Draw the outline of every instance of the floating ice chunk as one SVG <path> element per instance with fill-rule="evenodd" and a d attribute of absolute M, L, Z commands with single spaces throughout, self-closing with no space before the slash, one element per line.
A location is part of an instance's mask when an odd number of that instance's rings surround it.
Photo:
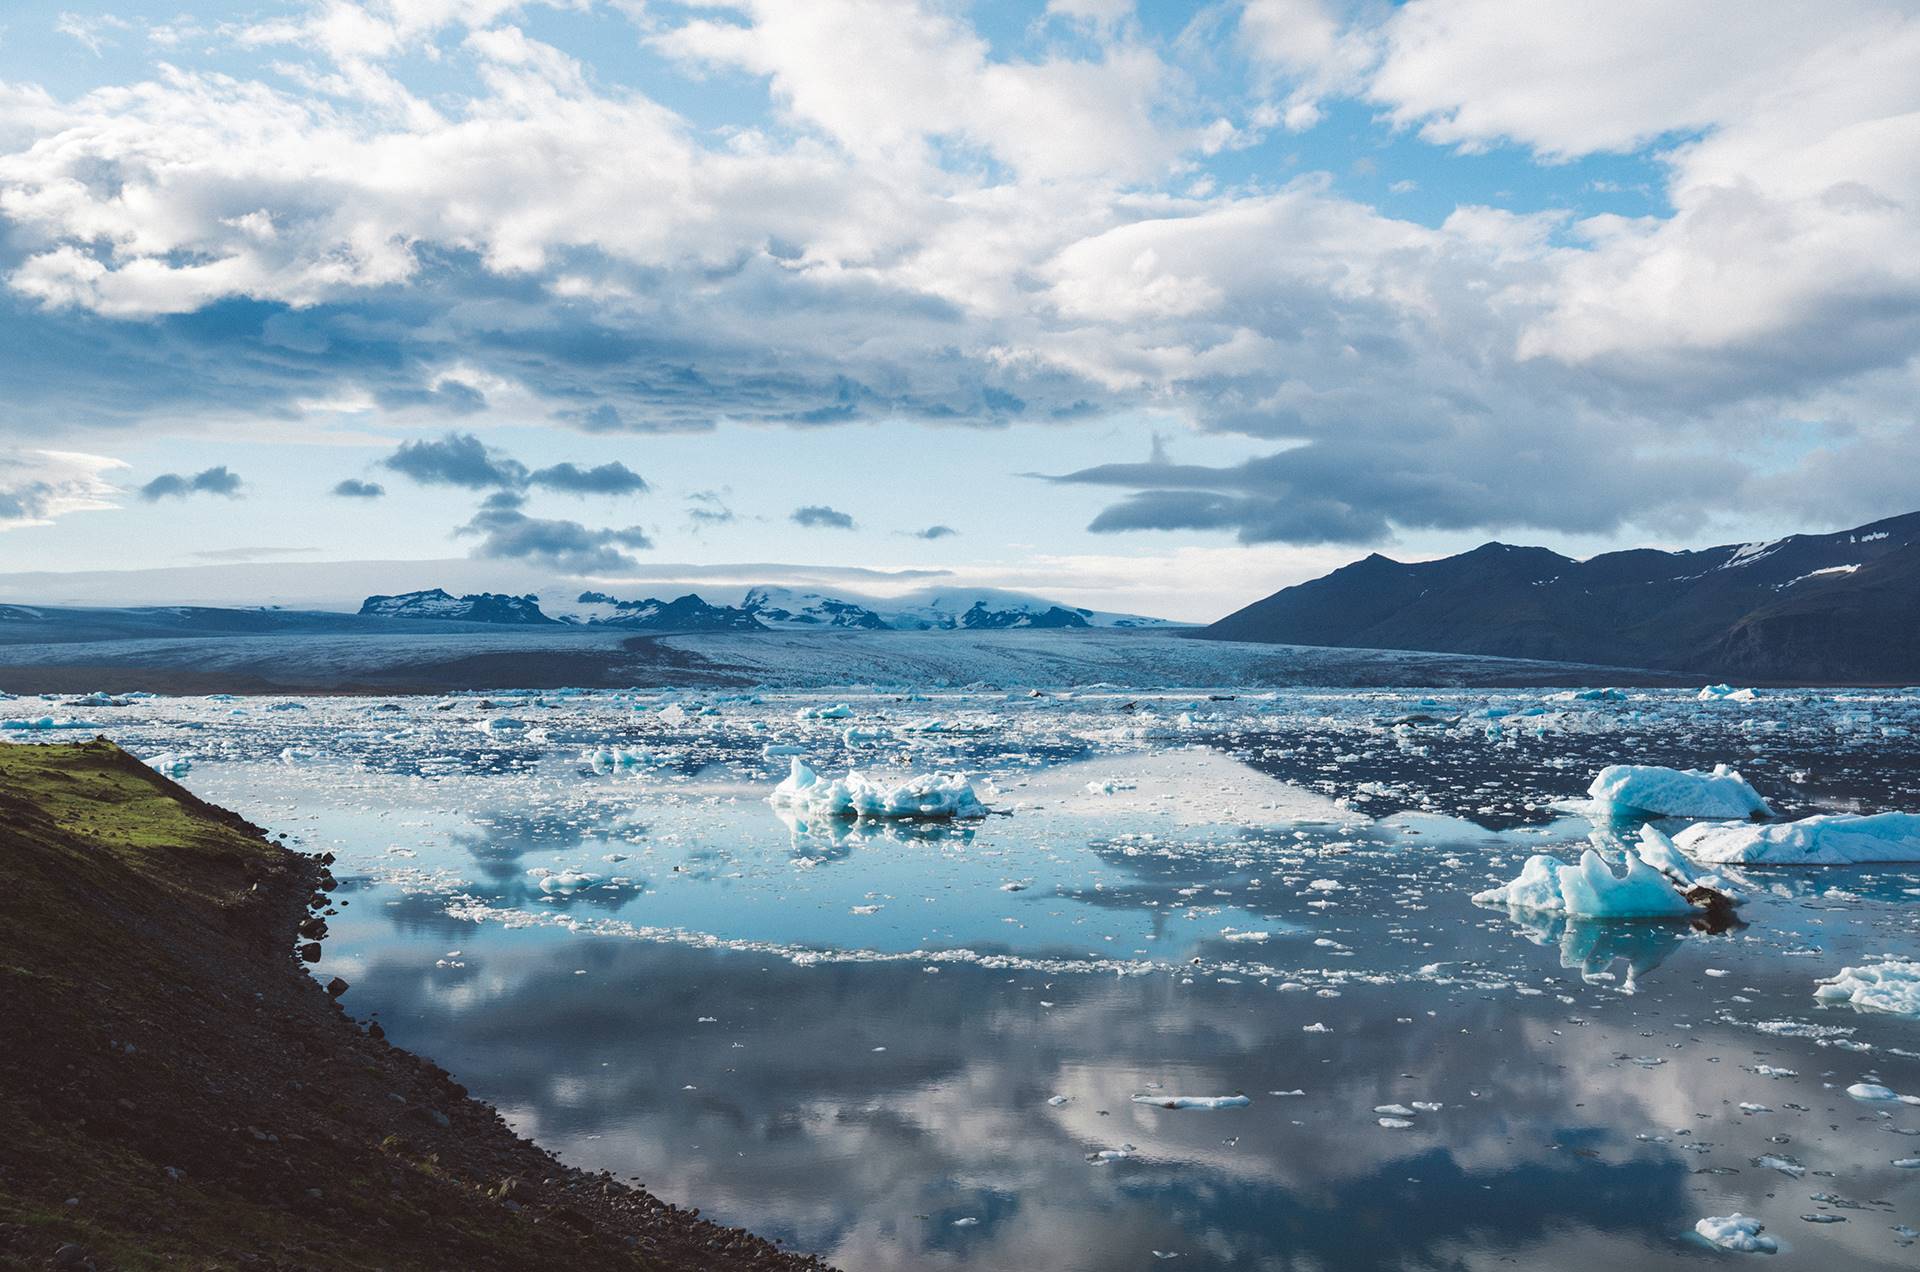
<path fill-rule="evenodd" d="M 612 773 L 642 766 L 652 761 L 651 754 L 641 749 L 615 745 L 594 748 L 582 753 L 580 761 L 598 773 Z"/>
<path fill-rule="evenodd" d="M 790 774 L 772 793 L 769 802 L 810 816 L 856 818 L 980 818 L 988 813 L 964 775 L 957 773 L 936 773 L 921 775 L 894 785 L 874 781 L 853 770 L 841 779 L 823 780 L 798 757 L 790 761 Z"/>
<path fill-rule="evenodd" d="M 1693 908 L 1663 875 L 1638 858 L 1629 859 L 1625 876 L 1618 876 L 1598 852 L 1588 848 L 1577 865 L 1571 867 L 1548 855 L 1530 856 L 1519 876 L 1507 884 L 1474 895 L 1476 904 L 1561 913 L 1580 918 L 1615 919 L 1673 918 L 1691 916 Z"/>
<path fill-rule="evenodd" d="M 1865 1102 L 1895 1102 L 1920 1103 L 1920 1097 L 1908 1097 L 1902 1096 L 1884 1085 L 1863 1082 L 1850 1085 L 1846 1090 L 1846 1095 L 1855 1100 Z"/>
<path fill-rule="evenodd" d="M 1671 838 L 1649 823 L 1640 827 L 1635 852 L 1638 857 L 1685 891 L 1695 887 L 1706 887 L 1718 892 L 1736 905 L 1740 903 L 1742 897 L 1720 873 L 1697 871 Z M 1722 975 L 1726 973 L 1709 970 L 1708 975 Z M 1742 879 L 1744 885 L 1749 881 Z"/>
<path fill-rule="evenodd" d="M 167 751 L 148 758 L 145 763 L 163 776 L 177 780 L 186 776 L 192 766 L 192 759 L 183 753 Z"/>
<path fill-rule="evenodd" d="M 1407 1129 L 1413 1127 L 1414 1123 L 1408 1119 L 1389 1116 L 1382 1116 L 1377 1119 L 1379 1126 L 1386 1129 Z"/>
<path fill-rule="evenodd" d="M 1895 960 L 1888 963 L 1871 963 L 1865 966 L 1843 966 L 1832 980 L 1822 980 L 1811 994 L 1824 1003 L 1850 1003 L 1867 1011 L 1883 1011 L 1899 1016 L 1920 1016 L 1920 962 Z"/>
<path fill-rule="evenodd" d="M 1251 943 L 1263 943 L 1271 938 L 1272 932 L 1263 930 L 1246 930 L 1222 929 L 1221 938 L 1225 941 Z"/>
<path fill-rule="evenodd" d="M 1414 1115 L 1414 1110 L 1404 1105 L 1398 1104 L 1388 1104 L 1375 1107 L 1373 1111 L 1379 1115 L 1387 1115 L 1395 1117 L 1410 1118 Z"/>
<path fill-rule="evenodd" d="M 1776 1253 L 1779 1247 L 1775 1239 L 1763 1234 L 1764 1225 L 1755 1219 L 1737 1213 L 1727 1216 L 1701 1218 L 1695 1225 L 1695 1232 L 1717 1247 L 1736 1252 Z"/>
<path fill-rule="evenodd" d="M 30 719 L 14 719 L 0 722 L 0 729 L 23 731 L 41 731 L 71 729 L 97 729 L 103 727 L 90 721 L 49 716 L 42 716 Z"/>
<path fill-rule="evenodd" d="M 1711 818 L 1739 818 L 1772 815 L 1770 806 L 1738 772 L 1720 763 L 1710 773 L 1643 765 L 1612 765 L 1601 770 L 1589 787 L 1588 796 L 1617 814 Z"/>
<path fill-rule="evenodd" d="M 1724 682 L 1703 687 L 1696 696 L 1699 701 L 1725 701 L 1750 702 L 1757 700 L 1757 694 L 1750 688 L 1735 689 Z"/>
<path fill-rule="evenodd" d="M 318 758 L 318 754 L 313 751 L 289 746 L 283 749 L 279 755 L 280 763 L 291 766 L 304 765 L 312 762 Z"/>
<path fill-rule="evenodd" d="M 1688 827 L 1676 836 L 1674 842 L 1684 854 L 1698 861 L 1763 865 L 1845 865 L 1920 861 L 1920 814 L 1891 812 L 1865 816 L 1853 814 L 1818 814 L 1790 822 L 1759 826 L 1736 823 L 1708 823 Z"/>
<path fill-rule="evenodd" d="M 540 875 L 538 886 L 544 894 L 566 896 L 598 882 L 599 876 L 569 868 L 558 872 L 535 871 Z"/>
<path fill-rule="evenodd" d="M 1210 1097 L 1176 1096 L 1165 1096 L 1150 1094 L 1137 1094 L 1131 1097 L 1133 1103 L 1174 1110 L 1186 1109 L 1213 1110 L 1250 1106 L 1250 1098 L 1242 1094 Z"/>
<path fill-rule="evenodd" d="M 528 727 L 525 722 L 514 717 L 503 715 L 488 718 L 474 726 L 480 731 L 490 736 L 505 736 L 524 732 Z"/>
<path fill-rule="evenodd" d="M 1091 794 L 1110 795 L 1123 791 L 1134 790 L 1138 784 L 1128 780 L 1116 778 L 1107 778 L 1087 782 L 1084 789 Z"/>
<path fill-rule="evenodd" d="M 799 720 L 834 720 L 850 718 L 853 714 L 851 707 L 844 702 L 830 705 L 804 708 L 797 712 L 795 718 Z"/>

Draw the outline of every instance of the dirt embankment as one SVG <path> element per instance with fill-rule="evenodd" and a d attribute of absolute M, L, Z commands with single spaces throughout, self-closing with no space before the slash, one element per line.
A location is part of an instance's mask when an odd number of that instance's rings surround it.
<path fill-rule="evenodd" d="M 325 861 L 288 851 L 236 816 L 201 802 L 104 740 L 82 745 L 0 745 L 0 1167 L 0 1266 L 30 1268 L 798 1269 L 822 1266 L 741 1231 L 720 1227 L 607 1177 L 575 1171 L 509 1130 L 500 1117 L 431 1062 L 386 1044 L 376 1027 L 362 1030 L 299 964 L 299 945 L 323 934 L 332 882 Z"/>

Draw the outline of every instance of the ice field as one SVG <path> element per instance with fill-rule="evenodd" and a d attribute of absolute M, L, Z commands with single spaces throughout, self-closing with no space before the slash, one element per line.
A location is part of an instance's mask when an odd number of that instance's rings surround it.
<path fill-rule="evenodd" d="M 0 737 L 22 743 L 104 733 L 199 794 L 338 862 L 341 885 L 319 975 L 348 979 L 347 1008 L 439 1062 L 548 1148 L 851 1268 L 1690 1267 L 1706 1258 L 1765 1259 L 1811 1268 L 1913 1267 L 1920 1253 L 1920 840 L 1905 813 L 1920 812 L 1920 694 L 1891 691 L 1260 691 L 995 690 L 924 694 L 599 690 L 381 698 L 61 696 L 0 700 Z M 1679 898 L 1675 872 L 1737 897 L 1733 923 L 1711 922 Z M 1637 917 L 1593 919 L 1629 887 Z"/>

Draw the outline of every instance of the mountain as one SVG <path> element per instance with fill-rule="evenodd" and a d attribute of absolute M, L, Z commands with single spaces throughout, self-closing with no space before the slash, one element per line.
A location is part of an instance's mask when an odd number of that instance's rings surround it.
<path fill-rule="evenodd" d="M 774 586 L 750 588 L 741 606 L 770 627 L 785 630 L 859 629 L 864 630 L 965 630 L 1169 627 L 1165 620 L 1072 607 L 1023 593 L 994 589 L 927 589 L 881 600 L 852 594 L 830 595 Z"/>
<path fill-rule="evenodd" d="M 556 625 L 558 621 L 542 612 L 536 595 L 516 596 L 497 593 L 478 593 L 456 597 L 439 588 L 393 595 L 367 596 L 358 612 L 362 616 L 527 625 Z"/>
<path fill-rule="evenodd" d="M 773 586 L 757 586 L 747 592 L 741 607 L 766 625 L 780 629 L 813 630 L 828 628 L 875 630 L 888 628 L 890 624 L 868 605 L 817 593 Z"/>
<path fill-rule="evenodd" d="M 648 630 L 685 632 L 700 631 L 758 631 L 766 629 L 752 613 L 737 607 L 711 605 L 697 595 L 689 594 L 670 601 L 649 598 L 637 601 L 620 600 L 601 592 L 583 592 L 576 603 L 591 608 L 575 619 L 589 624 Z"/>
<path fill-rule="evenodd" d="M 1677 552 L 1640 549 L 1575 560 L 1541 548 L 1490 543 L 1459 556 L 1408 564 L 1377 554 L 1249 605 L 1197 633 L 1212 639 L 1485 654 L 1634 666 L 1775 681 L 1888 683 L 1920 680 L 1920 512 L 1840 532 Z"/>

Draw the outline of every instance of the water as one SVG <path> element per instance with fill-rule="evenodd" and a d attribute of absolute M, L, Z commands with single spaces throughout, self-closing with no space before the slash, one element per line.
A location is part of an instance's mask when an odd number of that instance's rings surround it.
<path fill-rule="evenodd" d="M 1604 763 L 1736 764 L 1782 810 L 1920 808 L 1919 696 L 1891 693 L 1787 693 L 1716 705 L 1665 692 L 1600 703 L 1536 694 L 1285 693 L 1223 700 L 1097 692 L 1072 698 L 989 695 L 717 698 L 639 693 L 436 699 L 146 699 L 115 707 L 1 702 L 5 717 L 85 716 L 139 754 L 191 753 L 186 785 L 312 850 L 334 850 L 343 883 L 320 976 L 345 976 L 350 1009 L 441 1064 L 561 1156 L 854 1268 L 1280 1268 L 1685 1266 L 1716 1255 L 1689 1235 L 1697 1218 L 1741 1212 L 1761 1218 L 1791 1263 L 1828 1268 L 1913 1266 L 1920 1253 L 1897 1228 L 1920 1224 L 1920 1148 L 1920 1108 L 1853 1101 L 1844 1088 L 1863 1079 L 1920 1094 L 1920 1022 L 1815 1003 L 1814 979 L 1885 954 L 1914 955 L 1920 866 L 1757 873 L 1743 928 L 1715 935 L 1678 925 L 1560 924 L 1477 908 L 1467 899 L 1540 850 L 1573 855 L 1594 828 L 1573 802 Z M 1002 816 L 944 828 L 804 826 L 764 802 L 789 761 L 766 748 L 800 744 L 821 771 L 966 769 Z M 580 757 L 614 744 L 649 758 L 608 773 Z M 1231 1095 L 1245 1107 L 1166 1110 L 1159 1100 Z M 840 701 L 851 718 L 802 721 L 795 713 Z"/>

